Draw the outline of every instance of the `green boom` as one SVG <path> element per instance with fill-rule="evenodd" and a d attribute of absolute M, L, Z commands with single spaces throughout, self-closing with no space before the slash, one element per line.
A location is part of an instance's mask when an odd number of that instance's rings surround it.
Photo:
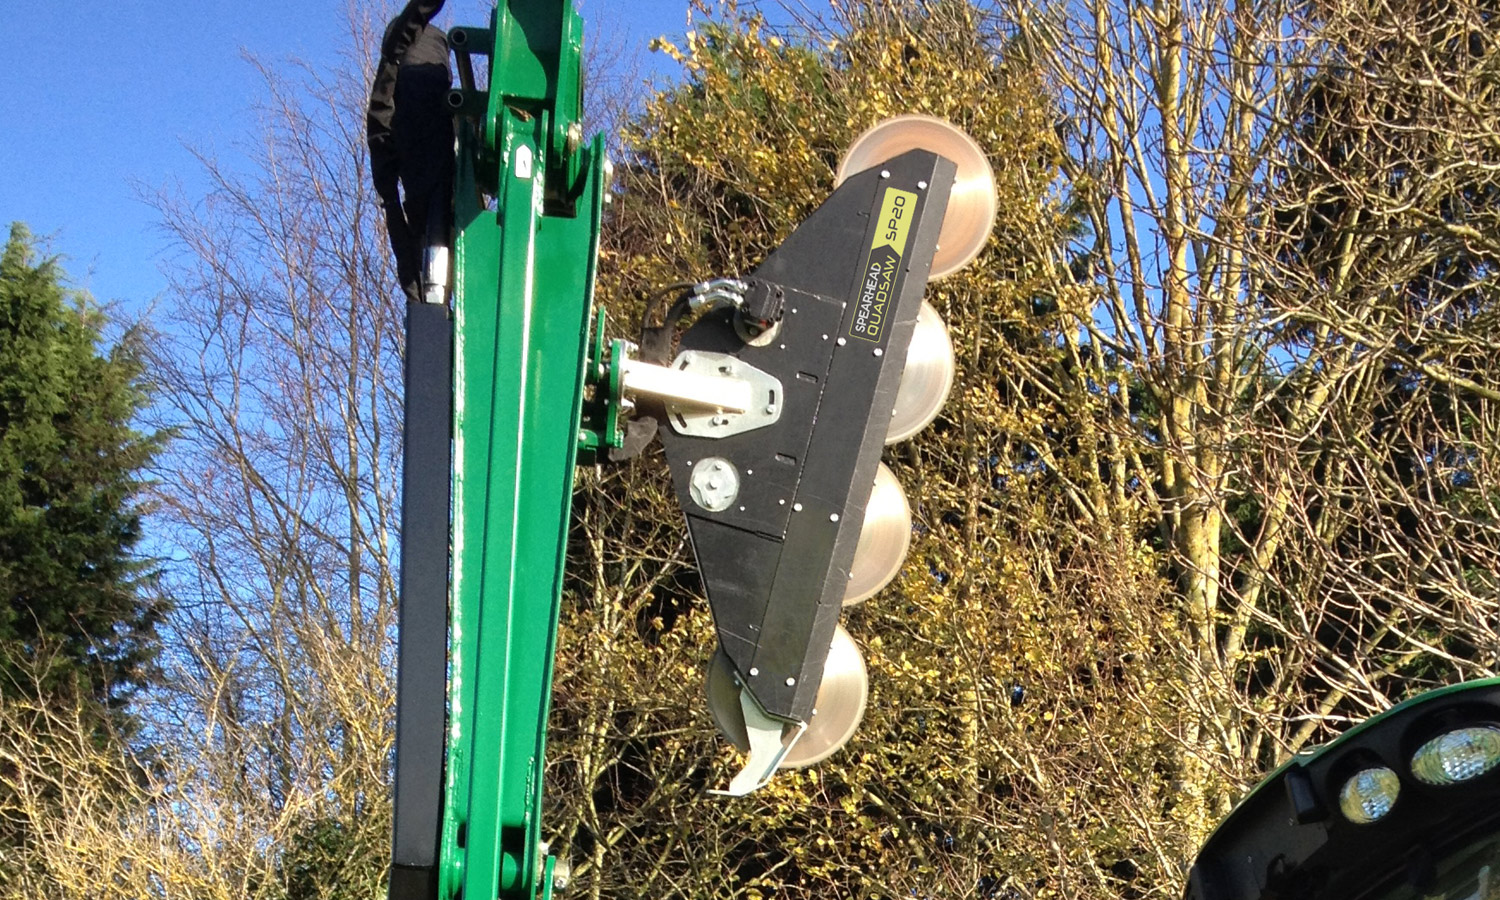
<path fill-rule="evenodd" d="M 592 294 L 606 163 L 601 139 L 579 140 L 581 19 L 565 0 L 511 0 L 497 6 L 488 29 L 464 29 L 455 44 L 488 49 L 492 70 L 487 98 L 471 91 L 463 107 L 483 114 L 460 124 L 455 205 L 454 375 L 454 460 L 447 753 L 438 875 L 440 898 L 550 897 L 554 862 L 540 847 L 540 819 L 544 748 L 566 541 L 589 359 Z M 589 435 L 581 442 L 598 447 L 601 435 Z"/>

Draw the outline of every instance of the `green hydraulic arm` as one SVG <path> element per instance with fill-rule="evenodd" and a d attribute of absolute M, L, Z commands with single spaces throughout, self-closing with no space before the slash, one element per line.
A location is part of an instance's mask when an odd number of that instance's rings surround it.
<path fill-rule="evenodd" d="M 488 30 L 460 29 L 459 47 L 488 47 L 491 71 L 488 93 L 463 100 L 485 105 L 480 121 L 460 130 L 455 202 L 454 482 L 449 734 L 440 853 L 439 898 L 524 897 L 551 896 L 555 861 L 542 851 L 540 832 L 542 767 L 567 531 L 587 369 L 595 259 L 605 178 L 602 138 L 583 145 L 580 117 L 581 19 L 566 0 L 511 0 L 496 7 Z"/>
<path fill-rule="evenodd" d="M 607 166 L 602 139 L 581 140 L 581 19 L 567 0 L 501 0 L 487 27 L 453 28 L 447 37 L 458 63 L 460 86 L 447 97 L 458 124 L 454 178 L 451 310 L 438 294 L 408 308 L 406 503 L 397 744 L 397 801 L 391 900 L 548 897 L 565 874 L 541 844 L 540 821 L 544 747 L 573 476 L 581 445 L 589 455 L 610 443 L 609 436 L 581 431 L 586 383 L 603 373 L 591 341 L 594 268 Z M 434 436 L 451 414 L 451 503 L 421 503 L 448 491 L 446 435 Z M 488 57 L 489 85 L 475 84 L 473 56 Z M 432 625 L 446 615 L 445 641 Z"/>
<path fill-rule="evenodd" d="M 449 749 L 440 858 L 439 897 L 521 897 L 551 894 L 554 863 L 540 846 L 542 765 L 572 485 L 587 368 L 593 283 L 605 165 L 601 138 L 584 147 L 579 135 L 581 20 L 568 3 L 514 1 L 497 6 L 489 29 L 457 42 L 472 47 L 477 36 L 490 45 L 491 74 L 484 114 L 477 127 L 461 128 L 455 200 L 454 486 Z M 482 201 L 485 195 L 496 198 L 494 211 Z"/>

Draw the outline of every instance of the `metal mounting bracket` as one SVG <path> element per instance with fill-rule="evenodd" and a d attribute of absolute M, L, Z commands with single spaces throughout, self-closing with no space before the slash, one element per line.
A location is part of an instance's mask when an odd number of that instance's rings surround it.
<path fill-rule="evenodd" d="M 781 381 L 774 376 L 729 354 L 703 351 L 684 351 L 672 362 L 671 369 L 678 372 L 710 378 L 733 380 L 748 386 L 748 401 L 741 410 L 708 410 L 669 400 L 667 404 L 668 421 L 673 431 L 685 436 L 712 438 L 723 438 L 770 426 L 779 421 L 786 398 Z"/>

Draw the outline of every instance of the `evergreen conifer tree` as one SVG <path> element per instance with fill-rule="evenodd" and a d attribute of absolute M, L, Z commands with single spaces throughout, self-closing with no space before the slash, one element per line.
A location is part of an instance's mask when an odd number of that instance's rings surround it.
<path fill-rule="evenodd" d="M 147 679 L 157 646 L 155 629 L 166 604 L 145 589 L 153 571 L 135 552 L 141 537 L 143 470 L 161 444 L 161 435 L 142 434 L 131 424 L 147 399 L 133 333 L 106 350 L 103 345 L 104 314 L 85 296 L 68 290 L 56 260 L 41 258 L 26 226 L 15 223 L 0 261 L 0 700 L 8 696 L 43 702 L 64 698 L 115 710 Z"/>

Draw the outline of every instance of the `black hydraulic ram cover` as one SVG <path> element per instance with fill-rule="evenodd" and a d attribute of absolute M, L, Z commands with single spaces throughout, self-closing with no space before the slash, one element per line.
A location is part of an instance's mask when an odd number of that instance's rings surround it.
<path fill-rule="evenodd" d="M 400 580 L 394 829 L 390 900 L 434 900 L 437 890 L 437 847 L 442 818 L 442 790 L 446 702 L 447 616 L 449 553 L 452 325 L 446 305 L 413 304 L 408 307 L 406 367 L 406 412 L 403 463 L 402 552 Z"/>
<path fill-rule="evenodd" d="M 764 709 L 772 715 L 802 721 L 809 720 L 847 585 L 851 564 L 955 175 L 955 164 L 928 151 L 914 150 L 848 179 L 750 276 L 785 289 L 784 317 L 774 339 L 762 346 L 748 346 L 736 333 L 731 309 L 710 312 L 683 335 L 680 350 L 728 354 L 778 378 L 784 393 L 780 418 L 774 425 L 722 438 L 685 436 L 664 422 L 661 434 L 723 649 Z M 738 495 L 726 509 L 714 513 L 694 502 L 690 489 L 693 467 L 707 458 L 731 462 L 741 480 Z"/>

